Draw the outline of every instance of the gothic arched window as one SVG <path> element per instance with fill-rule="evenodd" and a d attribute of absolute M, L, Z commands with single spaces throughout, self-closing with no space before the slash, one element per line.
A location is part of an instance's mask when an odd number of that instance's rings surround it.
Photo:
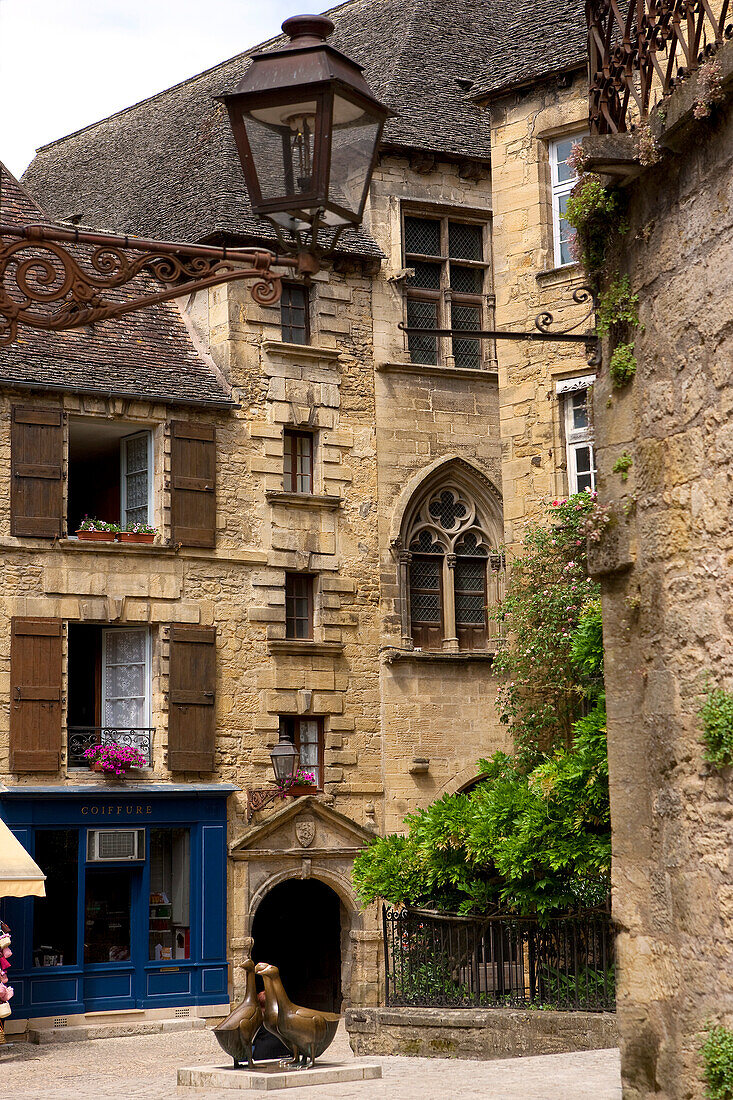
<path fill-rule="evenodd" d="M 497 508 L 478 501 L 478 496 L 464 485 L 446 478 L 422 493 L 406 514 L 401 541 L 403 570 L 402 578 L 404 607 L 403 634 L 405 642 L 411 641 L 415 648 L 431 650 L 485 650 L 496 633 L 496 623 L 489 620 L 487 608 L 499 602 L 503 585 L 503 560 L 497 548 L 501 529 L 496 514 Z"/>

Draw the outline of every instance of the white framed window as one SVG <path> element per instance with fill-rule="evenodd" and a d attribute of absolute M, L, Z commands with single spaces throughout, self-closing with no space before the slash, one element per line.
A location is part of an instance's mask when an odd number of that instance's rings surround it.
<path fill-rule="evenodd" d="M 588 405 L 588 385 L 563 394 L 561 398 L 564 404 L 568 486 L 570 494 L 586 491 L 594 491 L 596 471 L 592 429 L 590 423 Z"/>
<path fill-rule="evenodd" d="M 150 630 L 143 628 L 111 628 L 102 630 L 101 727 L 124 729 L 146 728 L 150 726 L 151 700 L 151 645 Z"/>
<path fill-rule="evenodd" d="M 151 524 L 152 520 L 153 506 L 152 494 L 153 482 L 152 472 L 153 464 L 152 431 L 143 431 L 122 438 L 120 442 L 120 473 L 121 479 L 120 498 L 121 524 L 123 528 L 129 523 Z"/>
<path fill-rule="evenodd" d="M 549 147 L 552 196 L 554 263 L 557 268 L 574 262 L 569 248 L 574 232 L 567 221 L 565 215 L 569 195 L 578 178 L 576 172 L 567 162 L 573 146 L 587 136 L 587 131 L 552 141 Z"/>

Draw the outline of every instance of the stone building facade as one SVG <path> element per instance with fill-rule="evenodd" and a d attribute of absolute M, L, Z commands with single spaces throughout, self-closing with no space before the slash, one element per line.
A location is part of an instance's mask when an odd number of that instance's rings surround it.
<path fill-rule="evenodd" d="M 606 346 L 594 398 L 602 499 L 612 507 L 614 521 L 592 559 L 602 586 L 613 845 L 613 912 L 618 925 L 618 1011 L 625 1097 L 701 1098 L 707 1094 L 702 1078 L 701 1048 L 711 1024 L 733 1025 L 730 979 L 733 948 L 733 886 L 730 769 L 705 762 L 700 709 L 711 686 L 730 690 L 733 671 L 731 644 L 731 326 L 733 225 L 731 221 L 733 47 L 725 43 L 717 53 L 723 95 L 707 119 L 696 118 L 695 103 L 705 94 L 697 77 L 682 83 L 666 101 L 665 116 L 651 119 L 661 159 L 641 169 L 633 135 L 591 138 L 586 144 L 594 166 L 602 173 L 614 159 L 628 199 L 629 232 L 609 262 L 609 273 L 627 274 L 639 301 L 640 326 L 633 335 L 638 370 L 631 384 L 613 388 L 606 366 L 611 348 Z M 613 467 L 624 452 L 632 460 L 625 480 Z"/>
<path fill-rule="evenodd" d="M 502 598 L 504 556 L 548 497 L 592 483 L 593 461 L 586 416 L 587 365 L 560 345 L 512 344 L 463 336 L 476 328 L 528 327 L 541 308 L 555 311 L 580 278 L 560 249 L 556 145 L 582 129 L 586 94 L 578 73 L 582 51 L 565 24 L 556 34 L 561 47 L 545 59 L 519 49 L 501 18 L 477 34 L 474 8 L 458 2 L 356 0 L 336 11 L 334 44 L 364 61 L 374 91 L 401 113 L 388 124 L 362 227 L 307 286 L 287 287 L 284 306 L 262 308 L 237 284 L 218 288 L 118 329 L 112 321 L 90 331 L 27 342 L 0 353 L 6 471 L 30 461 L 18 451 L 18 406 L 54 417 L 59 476 L 58 529 L 32 534 L 15 523 L 10 483 L 0 493 L 0 533 L 6 565 L 1 587 L 2 811 L 30 844 L 39 832 L 85 827 L 91 805 L 114 815 L 152 812 L 160 867 L 130 873 L 131 921 L 140 938 L 113 982 L 87 962 L 86 938 L 78 939 L 73 967 L 52 945 L 27 942 L 22 1018 L 80 1020 L 88 1011 L 216 1015 L 241 986 L 240 964 L 253 942 L 291 973 L 284 941 L 325 961 L 306 981 L 324 1006 L 379 1003 L 381 935 L 377 910 L 361 911 L 349 877 L 354 855 L 375 833 L 399 829 L 405 813 L 473 782 L 478 758 L 510 746 L 496 715 L 492 658 L 502 638 L 488 610 Z M 240 57 L 40 151 L 22 182 L 33 201 L 4 174 L 4 209 L 14 194 L 18 217 L 36 217 L 33 200 L 54 218 L 163 238 L 268 243 L 268 231 L 248 210 L 230 137 L 213 97 L 238 81 L 249 56 Z M 134 723 L 152 730 L 150 766 L 122 790 L 79 766 L 71 751 L 76 726 L 104 728 L 115 646 L 125 630 L 144 632 L 145 720 Z M 78 542 L 70 525 L 84 507 L 120 507 L 130 469 L 123 466 L 122 489 L 81 499 L 99 441 L 110 462 L 143 433 L 148 442 L 149 517 L 160 532 L 152 548 Z M 59 668 L 52 700 L 29 700 L 55 711 L 52 757 L 41 772 L 14 748 L 13 701 L 18 695 L 17 670 L 19 629 L 57 630 L 58 643 L 42 642 Z M 187 858 L 196 887 L 215 866 L 223 912 L 190 913 L 190 945 L 166 890 L 146 886 L 180 864 L 182 816 L 200 806 Z M 249 814 L 248 793 L 270 783 L 270 750 L 281 737 L 294 737 L 318 788 Z M 101 910 L 89 862 L 79 855 L 79 914 L 90 920 Z M 97 663 L 83 723 L 75 715 L 84 660 Z M 168 920 L 184 942 L 170 956 L 152 924 L 143 944 L 145 922 Z M 441 38 L 448 24 L 462 37 L 462 70 L 455 73 Z M 404 324 L 457 329 L 452 338 L 405 335 Z M 496 85 L 485 82 L 487 49 L 496 60 Z M 205 930 L 226 925 L 225 942 Z M 114 168 L 123 147 L 127 172 Z"/>

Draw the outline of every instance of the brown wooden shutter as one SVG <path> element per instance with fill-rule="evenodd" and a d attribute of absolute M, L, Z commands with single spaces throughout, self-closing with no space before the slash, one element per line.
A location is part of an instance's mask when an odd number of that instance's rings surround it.
<path fill-rule="evenodd" d="M 63 485 L 62 481 L 63 441 L 62 412 L 61 408 L 20 406 L 15 405 L 12 410 L 11 449 L 11 534 L 18 536 L 31 536 L 49 538 L 61 535 L 63 527 Z"/>
<path fill-rule="evenodd" d="M 62 723 L 61 704 L 62 654 L 62 623 L 61 619 L 13 618 L 11 624 L 10 770 L 16 772 L 57 772 L 60 765 Z"/>
<path fill-rule="evenodd" d="M 216 670 L 215 655 L 216 633 L 214 628 L 173 625 L 170 632 L 168 764 L 171 771 L 213 771 L 215 762 L 215 698 Z"/>
<path fill-rule="evenodd" d="M 215 426 L 185 421 L 171 421 L 171 520 L 173 541 L 189 546 L 214 547 L 216 526 L 216 459 Z"/>

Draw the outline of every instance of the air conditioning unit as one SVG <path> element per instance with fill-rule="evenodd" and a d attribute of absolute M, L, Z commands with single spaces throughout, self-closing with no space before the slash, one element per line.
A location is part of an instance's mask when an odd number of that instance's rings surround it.
<path fill-rule="evenodd" d="M 145 859 L 145 829 L 100 829 L 98 830 L 89 830 L 87 837 L 87 862 L 126 862 L 141 861 Z"/>

